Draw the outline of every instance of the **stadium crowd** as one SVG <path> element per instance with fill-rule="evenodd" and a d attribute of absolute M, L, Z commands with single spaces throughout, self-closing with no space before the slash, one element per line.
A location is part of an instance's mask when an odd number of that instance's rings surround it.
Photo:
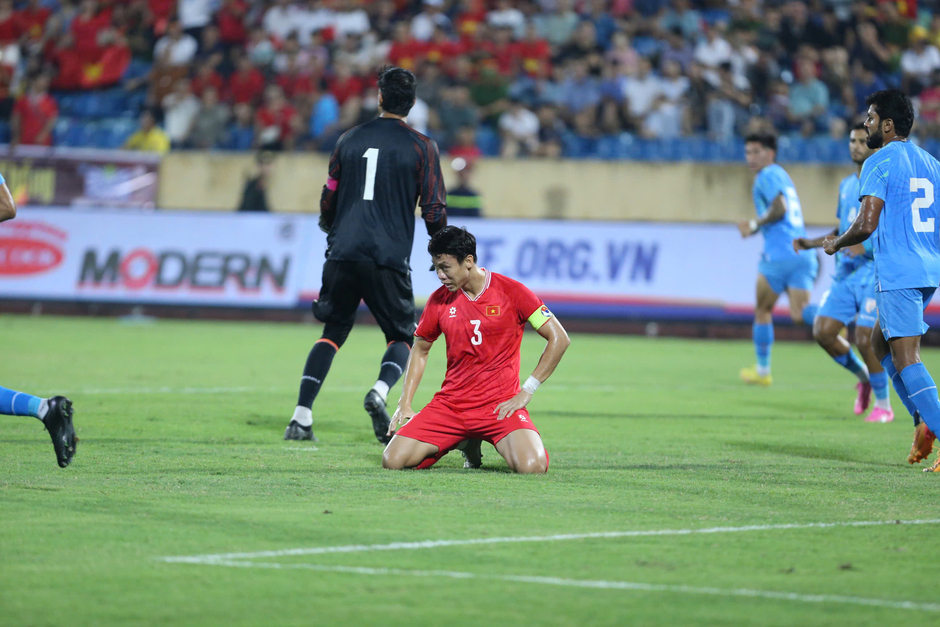
<path fill-rule="evenodd" d="M 237 0 L 29 0 L 21 6 L 0 0 L 0 118 L 10 117 L 13 143 L 52 145 L 61 97 L 69 91 L 119 87 L 142 97 L 126 101 L 140 112 L 140 130 L 128 139 L 128 147 L 158 151 L 179 148 L 330 150 L 341 132 L 376 115 L 376 70 L 387 63 L 414 70 L 419 80 L 419 99 L 407 121 L 454 155 L 473 159 L 480 154 L 481 134 L 495 141 L 502 155 L 560 156 L 566 134 L 589 138 L 625 134 L 643 138 L 701 137 L 728 142 L 756 124 L 770 125 L 784 135 L 845 137 L 846 125 L 862 111 L 867 93 L 894 85 L 917 97 L 920 136 L 940 138 L 940 15 L 914 0 L 858 2 L 847 0 L 789 0 L 784 2 L 681 0 L 276 0 L 269 3 Z"/>

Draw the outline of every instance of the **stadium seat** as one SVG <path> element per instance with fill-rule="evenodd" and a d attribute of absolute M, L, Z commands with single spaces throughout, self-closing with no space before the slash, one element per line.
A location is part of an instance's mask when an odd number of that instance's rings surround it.
<path fill-rule="evenodd" d="M 499 156 L 501 144 L 500 138 L 497 132 L 488 126 L 481 126 L 477 132 L 477 146 L 484 156 Z"/>

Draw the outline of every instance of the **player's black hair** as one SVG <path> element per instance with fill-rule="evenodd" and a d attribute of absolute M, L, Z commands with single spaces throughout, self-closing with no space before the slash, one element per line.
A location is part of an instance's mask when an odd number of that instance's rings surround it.
<path fill-rule="evenodd" d="M 459 262 L 463 262 L 467 257 L 472 257 L 475 263 L 477 261 L 476 250 L 476 240 L 473 234 L 469 233 L 465 227 L 445 226 L 432 236 L 428 245 L 428 251 L 432 256 L 441 255 L 449 255 L 455 257 Z"/>
<path fill-rule="evenodd" d="M 851 131 L 862 130 L 866 130 L 865 123 L 863 122 L 858 122 L 854 124 L 850 130 L 851 133 Z"/>
<path fill-rule="evenodd" d="M 382 110 L 388 113 L 401 116 L 407 116 L 415 101 L 416 95 L 416 78 L 411 71 L 397 67 L 387 67 L 380 71 L 378 79 L 378 85 L 382 98 Z"/>
<path fill-rule="evenodd" d="M 777 151 L 777 138 L 775 134 L 768 132 L 756 132 L 748 134 L 745 138 L 745 144 L 753 142 L 759 143 L 766 148 Z"/>
<path fill-rule="evenodd" d="M 905 138 L 909 136 L 914 120 L 914 111 L 911 99 L 900 90 L 889 89 L 875 92 L 868 96 L 865 101 L 866 105 L 873 106 L 881 120 L 891 119 L 894 124 L 896 135 Z"/>

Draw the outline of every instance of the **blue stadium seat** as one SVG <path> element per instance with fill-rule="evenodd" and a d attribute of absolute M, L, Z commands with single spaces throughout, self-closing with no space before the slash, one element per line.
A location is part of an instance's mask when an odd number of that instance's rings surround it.
<path fill-rule="evenodd" d="M 597 157 L 604 160 L 615 160 L 620 158 L 620 144 L 619 137 L 615 136 L 606 136 L 599 139 L 597 143 Z"/>
<path fill-rule="evenodd" d="M 661 42 L 657 38 L 641 36 L 635 38 L 632 43 L 634 48 L 641 56 L 650 57 L 658 53 L 661 49 Z"/>
<path fill-rule="evenodd" d="M 127 81 L 143 77 L 150 72 L 153 63 L 151 63 L 137 59 L 133 59 L 128 66 L 122 78 L 122 81 Z"/>
<path fill-rule="evenodd" d="M 722 9 L 706 9 L 700 13 L 702 20 L 710 25 L 720 22 L 730 22 L 731 18 L 731 15 L 729 11 Z"/>

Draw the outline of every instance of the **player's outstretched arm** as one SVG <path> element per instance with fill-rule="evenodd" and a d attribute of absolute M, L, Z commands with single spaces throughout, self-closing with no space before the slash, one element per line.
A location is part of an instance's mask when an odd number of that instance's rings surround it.
<path fill-rule="evenodd" d="M 402 393 L 396 410 L 390 422 L 387 435 L 391 435 L 400 427 L 413 417 L 416 413 L 411 407 L 414 397 L 424 373 L 429 353 L 432 343 L 417 336 L 407 363 L 402 386 Z"/>
<path fill-rule="evenodd" d="M 868 239 L 877 228 L 880 220 L 880 215 L 884 206 L 884 201 L 878 197 L 869 195 L 863 197 L 858 216 L 848 230 L 838 237 L 827 236 L 824 241 L 823 248 L 830 256 L 842 248 L 859 244 Z"/>
<path fill-rule="evenodd" d="M 815 238 L 809 238 L 803 237 L 794 239 L 792 243 L 794 251 L 798 252 L 802 250 L 808 250 L 822 247 L 824 239 L 828 236 L 837 236 L 839 233 L 836 227 L 832 232 L 826 235 Z"/>
<path fill-rule="evenodd" d="M 547 340 L 547 344 L 534 371 L 518 394 L 511 399 L 499 404 L 494 411 L 497 415 L 497 419 L 501 420 L 527 405 L 539 385 L 549 378 L 554 371 L 561 359 L 570 344 L 570 339 L 558 319 L 553 317 L 538 329 L 538 333 Z"/>
<path fill-rule="evenodd" d="M 1 222 L 15 218 L 16 214 L 16 208 L 14 200 L 10 191 L 5 182 L 0 185 L 0 222 Z"/>
<path fill-rule="evenodd" d="M 779 194 L 772 202 L 767 212 L 760 218 L 742 221 L 737 224 L 742 237 L 746 238 L 758 232 L 763 226 L 780 221 L 786 216 L 787 208 L 785 198 L 783 194 Z"/>

